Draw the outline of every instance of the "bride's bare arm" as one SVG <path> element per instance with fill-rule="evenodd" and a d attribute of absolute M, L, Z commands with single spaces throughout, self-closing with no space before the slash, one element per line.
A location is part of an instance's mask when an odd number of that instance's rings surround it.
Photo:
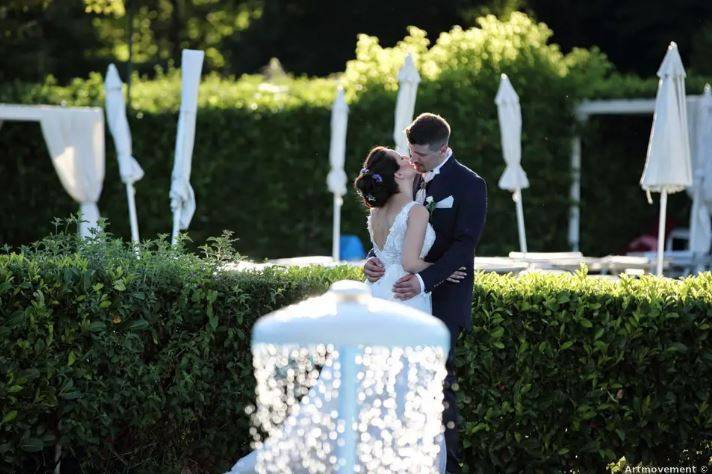
<path fill-rule="evenodd" d="M 426 262 L 419 257 L 422 250 L 429 218 L 429 214 L 426 208 L 419 204 L 415 204 L 409 211 L 402 256 L 402 265 L 405 271 L 412 273 L 418 273 L 431 265 L 431 263 Z"/>

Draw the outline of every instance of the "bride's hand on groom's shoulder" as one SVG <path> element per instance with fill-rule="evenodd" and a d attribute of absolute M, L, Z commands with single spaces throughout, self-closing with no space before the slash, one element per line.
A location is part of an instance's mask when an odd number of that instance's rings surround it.
<path fill-rule="evenodd" d="M 373 283 L 380 279 L 383 275 L 385 271 L 382 262 L 376 257 L 372 257 L 367 259 L 364 265 L 364 272 L 368 280 Z"/>

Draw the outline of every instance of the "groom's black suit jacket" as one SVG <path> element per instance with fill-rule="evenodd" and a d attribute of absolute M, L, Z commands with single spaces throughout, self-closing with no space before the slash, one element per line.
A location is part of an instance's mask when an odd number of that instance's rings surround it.
<path fill-rule="evenodd" d="M 472 324 L 471 314 L 474 272 L 474 254 L 484 226 L 487 208 L 486 184 L 484 179 L 457 161 L 452 155 L 441 168 L 439 173 L 426 186 L 426 197 L 431 196 L 436 204 L 452 195 L 453 203 L 451 208 L 436 208 L 431 212 L 430 222 L 436 232 L 436 240 L 424 260 L 434 264 L 419 273 L 425 285 L 424 291 L 432 293 L 433 314 L 444 322 L 452 334 L 457 334 L 463 329 L 471 330 Z M 463 265 L 466 269 L 466 277 L 459 283 L 448 282 L 446 278 Z M 416 179 L 414 186 L 416 191 L 420 186 L 420 179 Z"/>

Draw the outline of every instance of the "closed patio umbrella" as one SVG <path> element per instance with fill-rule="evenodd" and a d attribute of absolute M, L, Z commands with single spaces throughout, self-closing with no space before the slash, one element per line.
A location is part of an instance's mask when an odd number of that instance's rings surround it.
<path fill-rule="evenodd" d="M 405 62 L 398 74 L 399 89 L 396 104 L 394 130 L 393 134 L 396 151 L 407 156 L 408 152 L 407 139 L 404 130 L 411 123 L 413 117 L 418 85 L 420 81 L 420 76 L 416 68 L 411 53 L 406 56 Z"/>
<path fill-rule="evenodd" d="M 644 170 L 640 182 L 641 186 L 648 194 L 648 198 L 651 203 L 650 192 L 657 192 L 661 193 L 656 274 L 662 275 L 667 197 L 669 193 L 679 192 L 692 185 L 692 178 L 684 80 L 685 73 L 676 43 L 671 42 L 658 73 L 659 81 L 654 114 Z"/>
<path fill-rule="evenodd" d="M 182 54 L 181 71 L 182 79 L 181 102 L 178 125 L 170 192 L 171 209 L 173 214 L 172 244 L 176 243 L 178 232 L 188 228 L 195 210 L 195 196 L 190 181 L 197 109 L 198 90 L 204 55 L 204 51 L 188 50 L 183 50 Z"/>
<path fill-rule="evenodd" d="M 712 244 L 712 230 L 710 226 L 710 213 L 712 213 L 712 91 L 708 83 L 704 88 L 704 93 L 698 105 L 696 120 L 695 134 L 692 138 L 693 185 L 691 190 L 692 198 L 692 207 L 690 219 L 690 233 L 689 250 L 696 254 L 705 254 L 709 251 Z"/>
<path fill-rule="evenodd" d="M 343 201 L 343 197 L 346 193 L 346 187 L 347 177 L 344 170 L 346 138 L 348 115 L 348 107 L 345 101 L 343 88 L 339 88 L 336 98 L 332 106 L 331 119 L 331 134 L 329 158 L 331 168 L 327 178 L 327 184 L 334 197 L 333 214 L 333 234 L 332 255 L 334 260 L 339 260 L 340 256 L 340 222 L 341 208 Z"/>
<path fill-rule="evenodd" d="M 506 166 L 505 170 L 500 179 L 498 184 L 501 189 L 507 190 L 513 193 L 513 199 L 516 205 L 516 210 L 520 248 L 521 252 L 526 253 L 527 249 L 521 190 L 529 187 L 529 182 L 526 174 L 521 165 L 521 138 L 522 120 L 519 99 L 506 74 L 502 74 L 499 89 L 495 99 L 497 106 L 503 156 Z"/>
<path fill-rule="evenodd" d="M 105 80 L 105 108 L 108 127 L 113 137 L 121 178 L 126 186 L 132 242 L 139 243 L 139 235 L 136 212 L 134 183 L 144 176 L 143 170 L 132 155 L 132 143 L 130 131 L 126 115 L 126 108 L 122 88 L 123 84 L 113 63 L 108 68 Z"/>

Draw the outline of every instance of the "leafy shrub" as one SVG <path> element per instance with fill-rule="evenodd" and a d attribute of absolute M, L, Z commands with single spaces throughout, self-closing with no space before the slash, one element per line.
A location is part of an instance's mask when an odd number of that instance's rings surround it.
<path fill-rule="evenodd" d="M 170 472 L 195 463 L 205 469 L 226 468 L 229 461 L 248 448 L 247 419 L 243 409 L 255 394 L 248 340 L 251 326 L 258 316 L 326 288 L 328 277 L 314 269 L 238 273 L 219 270 L 232 255 L 224 238 L 209 242 L 204 259 L 172 248 L 163 240 L 148 242 L 136 257 L 131 246 L 102 234 L 87 243 L 60 233 L 18 253 L 0 256 L 0 364 L 3 382 L 0 389 L 0 465 L 7 471 L 33 471 L 51 466 L 55 443 L 62 444 L 67 464 L 75 459 L 92 472 L 135 470 L 142 472 Z M 328 276 L 337 278 L 348 271 L 343 268 Z"/>
<path fill-rule="evenodd" d="M 456 358 L 460 377 L 460 398 L 465 424 L 462 429 L 467 449 L 466 458 L 475 471 L 520 472 L 598 472 L 624 456 L 629 463 L 659 466 L 700 465 L 712 462 L 710 390 L 712 386 L 712 353 L 709 348 L 712 321 L 712 273 L 680 281 L 650 277 L 635 279 L 625 277 L 615 282 L 587 277 L 583 271 L 575 275 L 553 275 L 531 274 L 517 278 L 492 274 L 478 274 L 473 301 L 474 332 L 463 340 Z"/>
<path fill-rule="evenodd" d="M 55 443 L 62 444 L 65 466 L 75 461 L 86 472 L 179 472 L 184 466 L 196 472 L 222 472 L 249 449 L 248 421 L 243 409 L 253 401 L 254 388 L 249 342 L 251 328 L 258 316 L 324 291 L 334 280 L 363 278 L 360 269 L 344 266 L 328 269 L 315 267 L 239 272 L 225 269 L 234 258 L 229 236 L 209 240 L 201 257 L 173 248 L 161 239 L 145 243 L 136 254 L 132 246 L 102 233 L 85 242 L 61 232 L 15 253 L 0 255 L 0 471 L 27 472 L 51 469 Z M 466 465 L 474 472 L 599 471 L 624 456 L 631 462 L 665 465 L 686 455 L 699 463 L 711 454 L 701 443 L 710 441 L 712 357 L 709 347 L 712 310 L 712 273 L 676 282 L 651 278 L 610 282 L 579 275 L 529 275 L 520 277 L 477 274 L 473 304 L 473 333 L 462 336 L 456 356 Z"/>

